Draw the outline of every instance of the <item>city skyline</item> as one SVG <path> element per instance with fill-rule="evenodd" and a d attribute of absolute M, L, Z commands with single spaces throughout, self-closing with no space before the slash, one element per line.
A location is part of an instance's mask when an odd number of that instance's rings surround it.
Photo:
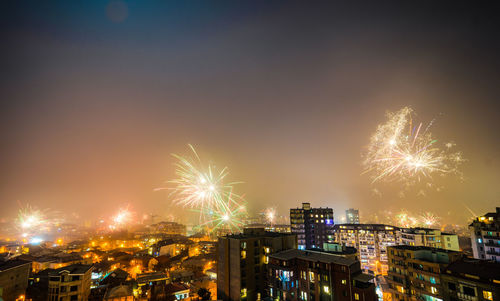
<path fill-rule="evenodd" d="M 0 163 L 3 167 L 0 192 L 4 214 L 0 219 L 13 219 L 24 205 L 29 204 L 40 209 L 51 208 L 69 216 L 76 212 L 83 220 L 111 216 L 129 204 L 138 214 L 156 212 L 164 217 L 181 207 L 174 207 L 167 193 L 154 190 L 175 178 L 174 154 L 186 154 L 191 143 L 206 161 L 219 167 L 228 166 L 230 180 L 242 181 L 237 191 L 245 197 L 250 214 L 256 215 L 272 205 L 281 216 L 306 201 L 317 207 L 333 207 L 336 220 L 347 208 L 359 208 L 361 216 L 386 208 L 396 213 L 403 208 L 418 215 L 430 211 L 451 222 L 465 223 L 471 215 L 467 206 L 476 213 L 491 211 L 498 203 L 499 188 L 495 185 L 499 177 L 498 103 L 499 41 L 492 36 L 500 25 L 493 12 L 486 7 L 448 6 L 444 4 L 399 4 L 394 6 L 321 4 L 310 6 L 277 2 L 270 5 L 259 1 L 252 4 L 160 3 L 149 4 L 133 1 L 112 1 L 108 3 L 4 4 L 1 33 L 7 41 L 0 57 L 6 71 L 1 80 L 2 112 Z M 466 159 L 462 167 L 464 181 L 453 177 L 437 179 L 445 188 L 438 192 L 399 194 L 401 187 L 394 183 L 373 183 L 363 174 L 362 155 L 378 125 L 386 120 L 386 111 L 394 112 L 409 106 L 426 125 L 435 119 L 432 132 L 440 139 L 455 143 Z M 374 189 L 382 191 L 382 196 L 373 193 Z"/>

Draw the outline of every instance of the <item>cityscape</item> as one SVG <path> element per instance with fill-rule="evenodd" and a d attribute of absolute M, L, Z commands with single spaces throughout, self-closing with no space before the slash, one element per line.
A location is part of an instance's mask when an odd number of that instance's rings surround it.
<path fill-rule="evenodd" d="M 500 301 L 500 137 L 497 133 L 500 110 L 500 37 L 499 7 L 493 4 L 427 3 L 315 3 L 276 1 L 151 1 L 108 0 L 102 1 L 14 1 L 3 4 L 0 31 L 4 40 L 1 60 L 4 71 L 0 85 L 1 112 L 0 261 L 0 301 L 30 301 L 264 300 L 330 301 L 337 300 Z"/>

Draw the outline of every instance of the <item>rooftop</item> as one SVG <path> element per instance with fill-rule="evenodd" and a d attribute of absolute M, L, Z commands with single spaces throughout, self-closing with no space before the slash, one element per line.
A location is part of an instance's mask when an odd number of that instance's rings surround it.
<path fill-rule="evenodd" d="M 492 261 L 483 260 L 467 258 L 451 263 L 446 269 L 446 274 L 452 274 L 460 276 L 470 279 L 472 277 L 467 277 L 467 275 L 477 276 L 482 280 L 490 280 L 494 279 L 500 282 L 500 263 Z"/>
<path fill-rule="evenodd" d="M 419 246 L 401 245 L 397 245 L 393 246 L 388 246 L 388 248 L 390 248 L 400 250 L 422 251 L 428 251 L 446 253 L 461 253 L 458 251 L 448 250 L 444 249 L 436 248 L 425 246 Z"/>
<path fill-rule="evenodd" d="M 332 254 L 324 252 L 312 251 L 308 250 L 308 251 L 294 249 L 290 249 L 270 255 L 270 257 L 282 260 L 288 260 L 296 258 L 304 260 L 311 261 L 327 263 L 332 263 L 341 265 L 345 265 L 349 266 L 357 262 L 356 260 L 337 255 Z"/>
<path fill-rule="evenodd" d="M 27 264 L 31 263 L 28 261 L 17 259 L 12 259 L 14 260 L 9 260 L 4 262 L 0 262 L 0 272 L 3 271 L 21 266 Z"/>
<path fill-rule="evenodd" d="M 225 238 L 229 238 L 240 239 L 249 238 L 270 237 L 274 237 L 291 236 L 296 234 L 288 233 L 269 232 L 262 228 L 245 228 L 243 233 L 235 234 L 229 234 L 225 236 Z"/>
<path fill-rule="evenodd" d="M 69 274 L 84 274 L 94 267 L 93 266 L 93 265 L 73 264 L 68 266 L 53 270 L 50 274 L 53 275 L 59 274 L 65 271 L 69 272 Z"/>

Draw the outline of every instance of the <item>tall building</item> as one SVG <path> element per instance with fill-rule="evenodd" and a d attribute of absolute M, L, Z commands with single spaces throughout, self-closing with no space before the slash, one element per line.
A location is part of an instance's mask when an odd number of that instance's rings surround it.
<path fill-rule="evenodd" d="M 443 289 L 443 300 L 470 300 L 487 301 L 500 300 L 500 263 L 490 261 L 465 258 L 454 262 L 447 266 L 445 270 L 441 275 L 441 281 Z"/>
<path fill-rule="evenodd" d="M 297 235 L 299 249 L 321 248 L 325 242 L 327 242 L 333 239 L 333 230 L 334 222 L 333 209 L 329 208 L 311 208 L 310 203 L 302 203 L 302 208 L 294 208 L 290 209 L 291 232 Z"/>
<path fill-rule="evenodd" d="M 471 241 L 474 258 L 492 260 L 500 262 L 500 207 L 496 207 L 496 212 L 488 213 L 483 216 L 477 217 L 469 226 L 471 237 Z"/>
<path fill-rule="evenodd" d="M 50 271 L 48 275 L 49 276 L 48 287 L 49 292 L 48 297 L 48 301 L 59 301 L 88 300 L 90 293 L 92 265 L 76 264 Z"/>
<path fill-rule="evenodd" d="M 437 301 L 443 299 L 443 287 L 441 283 L 440 275 L 450 263 L 454 262 L 462 258 L 463 254 L 459 252 L 420 246 L 409 246 L 401 245 L 388 247 L 389 268 L 388 272 L 387 281 L 389 285 L 389 290 L 392 295 L 392 300 L 416 300 Z"/>
<path fill-rule="evenodd" d="M 284 250 L 297 248 L 297 235 L 286 233 L 267 232 L 262 228 L 246 228 L 242 234 L 231 234 L 223 237 L 219 237 L 217 249 L 217 298 L 224 301 L 241 300 L 259 300 L 267 296 L 267 265 L 269 261 L 269 255 Z"/>
<path fill-rule="evenodd" d="M 399 244 L 400 238 L 400 229 L 396 227 L 380 224 L 342 224 L 340 225 L 335 225 L 334 230 L 335 241 L 343 245 L 356 248 L 359 253 L 359 258 L 363 269 L 372 271 L 375 274 L 386 274 L 387 270 L 387 247 Z"/>
<path fill-rule="evenodd" d="M 274 300 L 309 300 L 313 301 L 326 300 L 376 300 L 375 289 L 374 285 L 371 281 L 373 277 L 362 273 L 359 261 L 354 259 L 322 252 L 306 250 L 286 250 L 269 256 L 269 295 Z"/>
<path fill-rule="evenodd" d="M 31 263 L 28 261 L 18 259 L 14 259 L 3 262 L 0 262 L 0 300 L 24 300 L 28 283 L 29 276 L 31 269 Z"/>
<path fill-rule="evenodd" d="M 346 223 L 351 224 L 359 224 L 360 220 L 359 219 L 359 211 L 360 210 L 351 208 L 347 210 L 346 211 Z"/>
<path fill-rule="evenodd" d="M 413 246 L 426 246 L 436 248 L 440 248 L 454 251 L 458 251 L 461 249 L 459 247 L 458 236 L 455 234 L 446 233 L 436 229 L 420 228 L 401 228 L 401 244 Z"/>

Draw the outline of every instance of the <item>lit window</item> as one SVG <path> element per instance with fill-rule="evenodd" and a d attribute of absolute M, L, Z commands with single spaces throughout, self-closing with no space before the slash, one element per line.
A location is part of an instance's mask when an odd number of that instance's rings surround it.
<path fill-rule="evenodd" d="M 323 291 L 328 294 L 329 292 L 329 287 L 325 285 L 324 287 L 323 285 Z"/>
<path fill-rule="evenodd" d="M 485 291 L 484 289 L 483 294 L 483 298 L 487 300 L 493 300 L 492 292 L 490 291 Z"/>
<path fill-rule="evenodd" d="M 310 271 L 309 274 L 309 278 L 310 282 L 314 282 L 315 278 L 314 272 Z"/>
<path fill-rule="evenodd" d="M 434 295 L 435 294 L 437 293 L 437 289 L 435 287 L 431 287 L 431 291 Z"/>
<path fill-rule="evenodd" d="M 242 289 L 241 290 L 241 297 L 243 298 L 247 297 L 247 290 L 248 289 L 244 288 Z"/>
<path fill-rule="evenodd" d="M 356 293 L 354 295 L 355 300 L 359 300 L 359 295 L 360 294 Z"/>
<path fill-rule="evenodd" d="M 265 256 L 264 263 L 267 264 L 269 263 L 269 257 L 267 256 Z"/>
<path fill-rule="evenodd" d="M 247 251 L 243 250 L 241 252 L 241 258 L 244 259 L 246 258 L 246 252 Z"/>
<path fill-rule="evenodd" d="M 347 282 L 346 279 L 342 279 L 341 283 L 344 285 L 346 285 Z"/>

